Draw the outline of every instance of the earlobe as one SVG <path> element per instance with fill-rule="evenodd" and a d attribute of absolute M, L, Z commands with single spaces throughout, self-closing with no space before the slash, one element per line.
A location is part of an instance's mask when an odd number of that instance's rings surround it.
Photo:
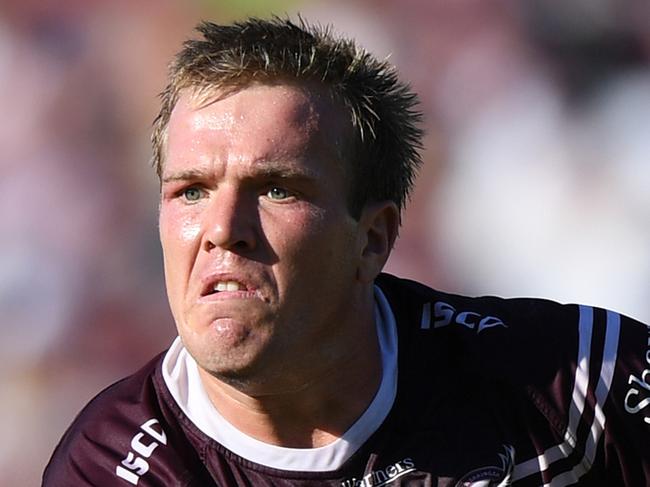
<path fill-rule="evenodd" d="M 358 277 L 361 282 L 368 283 L 372 282 L 382 270 L 389 256 L 397 237 L 399 225 L 399 211 L 393 201 L 383 201 L 367 204 L 362 213 L 360 221 L 362 242 L 358 272 Z"/>

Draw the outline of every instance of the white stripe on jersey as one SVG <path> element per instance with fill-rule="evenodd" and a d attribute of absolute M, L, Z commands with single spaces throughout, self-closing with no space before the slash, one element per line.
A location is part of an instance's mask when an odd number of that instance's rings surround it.
<path fill-rule="evenodd" d="M 579 464 L 574 467 L 571 471 L 563 473 L 553 478 L 551 482 L 543 487 L 563 487 L 578 481 L 591 467 L 595 458 L 597 445 L 605 425 L 605 416 L 602 408 L 606 400 L 611 384 L 615 367 L 620 329 L 620 315 L 607 310 L 607 325 L 603 359 L 598 384 L 596 388 L 596 400 L 594 420 L 592 424 L 585 449 L 585 453 Z"/>
<path fill-rule="evenodd" d="M 579 345 L 577 361 L 577 366 L 571 404 L 569 414 L 569 420 L 564 437 L 564 442 L 548 449 L 539 456 L 515 466 L 513 480 L 519 480 L 537 472 L 546 470 L 550 464 L 569 455 L 574 447 L 578 424 L 584 408 L 589 372 L 590 351 L 593 326 L 593 308 L 580 306 L 579 325 Z"/>
<path fill-rule="evenodd" d="M 548 449 L 538 456 L 514 466 L 513 481 L 520 480 L 533 474 L 547 470 L 552 463 L 571 454 L 576 447 L 578 426 L 584 410 L 588 384 L 593 326 L 593 308 L 586 306 L 579 306 L 579 342 L 576 373 L 569 413 L 569 419 L 563 442 Z M 608 310 L 604 351 L 596 392 L 595 415 L 585 447 L 585 454 L 578 465 L 571 470 L 554 477 L 551 482 L 543 487 L 562 487 L 575 482 L 591 468 L 596 452 L 596 448 L 605 424 L 605 417 L 602 409 L 610 389 L 616 361 L 620 328 L 620 316 Z"/>

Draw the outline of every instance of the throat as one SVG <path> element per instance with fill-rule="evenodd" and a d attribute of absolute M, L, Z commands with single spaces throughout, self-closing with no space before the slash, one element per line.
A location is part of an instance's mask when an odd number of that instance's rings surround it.
<path fill-rule="evenodd" d="M 364 375 L 345 373 L 338 377 L 323 377 L 310 383 L 302 388 L 288 392 L 256 395 L 248 394 L 220 380 L 200 369 L 201 379 L 209 398 L 220 415 L 238 431 L 267 444 L 290 448 L 317 448 L 329 445 L 344 435 L 348 430 L 364 413 L 373 401 L 381 384 L 382 376 L 381 360 L 378 354 L 373 366 L 362 368 L 341 367 L 339 371 L 364 370 Z"/>

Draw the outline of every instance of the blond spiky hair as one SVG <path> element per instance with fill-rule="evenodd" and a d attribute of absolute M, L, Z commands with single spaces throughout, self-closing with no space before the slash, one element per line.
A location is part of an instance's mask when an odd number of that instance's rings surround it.
<path fill-rule="evenodd" d="M 365 204 L 372 201 L 393 200 L 401 211 L 409 196 L 421 159 L 419 154 L 422 136 L 421 115 L 417 109 L 417 98 L 407 85 L 399 81 L 395 67 L 384 61 L 380 61 L 348 39 L 334 37 L 330 29 L 309 25 L 301 18 L 297 23 L 275 17 L 269 20 L 253 18 L 230 25 L 219 25 L 205 21 L 197 27 L 203 38 L 187 41 L 170 66 L 169 81 L 161 96 L 161 109 L 154 122 L 152 138 L 154 167 L 161 178 L 164 159 L 166 132 L 171 114 L 184 88 L 209 93 L 226 88 L 241 89 L 254 82 L 319 83 L 344 107 L 352 129 L 351 153 L 344 157 L 351 180 L 351 190 L 348 199 L 351 214 L 357 218 Z"/>

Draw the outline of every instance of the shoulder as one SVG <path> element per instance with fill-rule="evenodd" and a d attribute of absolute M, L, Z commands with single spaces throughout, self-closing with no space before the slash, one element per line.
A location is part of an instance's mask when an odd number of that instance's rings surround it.
<path fill-rule="evenodd" d="M 390 302 L 400 330 L 400 348 L 406 370 L 427 370 L 431 378 L 442 372 L 453 381 L 485 386 L 486 398 L 498 390 L 512 398 L 525 398 L 545 419 L 560 439 L 559 444 L 548 449 L 542 456 L 563 452 L 562 457 L 571 454 L 580 461 L 569 473 L 577 479 L 588 471 L 608 472 L 612 477 L 612 485 L 620 483 L 620 475 L 629 480 L 630 485 L 639 483 L 650 470 L 650 458 L 645 447 L 650 439 L 650 328 L 638 321 L 607 309 L 575 304 L 560 304 L 549 300 L 530 298 L 468 297 L 440 292 L 417 283 L 384 275 L 378 282 Z M 536 458 L 522 465 L 518 475 L 525 476 L 539 468 Z M 606 444 L 611 456 L 602 454 Z"/>
<path fill-rule="evenodd" d="M 454 335 L 459 339 L 477 342 L 488 342 L 492 346 L 505 346 L 517 344 L 519 340 L 536 340 L 541 337 L 554 341 L 558 333 L 564 334 L 570 333 L 580 321 L 581 306 L 575 305 L 564 305 L 549 300 L 534 298 L 503 298 L 495 296 L 486 296 L 474 297 L 442 292 L 416 282 L 382 274 L 377 283 L 386 295 L 398 322 L 420 337 Z"/>
<path fill-rule="evenodd" d="M 407 342 L 426 346 L 443 341 L 473 361 L 486 361 L 487 371 L 495 367 L 517 365 L 527 371 L 536 367 L 556 368 L 568 363 L 576 364 L 589 357 L 593 366 L 616 355 L 618 360 L 625 359 L 615 352 L 621 347 L 635 349 L 634 356 L 644 357 L 646 350 L 648 327 L 637 321 L 609 310 L 577 304 L 563 304 L 540 298 L 504 298 L 493 296 L 470 297 L 438 291 L 416 282 L 382 274 L 377 282 L 387 297 L 400 328 L 400 337 Z"/>
<path fill-rule="evenodd" d="M 138 372 L 109 386 L 89 402 L 72 423 L 57 446 L 43 475 L 43 486 L 82 485 L 143 485 L 142 476 L 151 470 L 144 480 L 153 481 L 155 485 L 189 485 L 178 482 L 183 470 L 170 439 L 177 437 L 178 426 L 174 424 L 175 420 L 164 406 L 159 393 L 160 384 L 156 384 L 156 375 L 163 357 L 162 353 L 153 359 Z"/>
<path fill-rule="evenodd" d="M 546 410 L 566 410 L 573 385 L 587 381 L 594 389 L 609 387 L 616 380 L 615 386 L 628 381 L 628 368 L 643 372 L 648 348 L 648 327 L 632 319 L 609 310 L 576 304 L 562 304 L 543 299 L 530 298 L 470 297 L 440 292 L 417 283 L 384 275 L 377 281 L 390 303 L 398 324 L 401 350 L 408 349 L 408 357 L 423 355 L 418 367 L 440 367 L 440 360 L 446 361 L 446 369 L 460 370 L 491 381 L 517 386 L 544 403 Z"/>

